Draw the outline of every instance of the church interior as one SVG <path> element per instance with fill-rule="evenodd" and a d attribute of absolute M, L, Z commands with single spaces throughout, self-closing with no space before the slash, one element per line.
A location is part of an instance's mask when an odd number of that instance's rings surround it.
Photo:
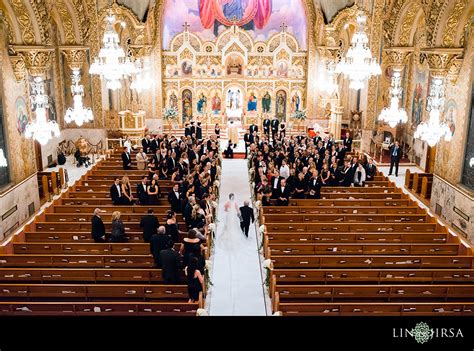
<path fill-rule="evenodd" d="M 0 316 L 243 316 L 474 316 L 474 0 L 0 0 Z"/>

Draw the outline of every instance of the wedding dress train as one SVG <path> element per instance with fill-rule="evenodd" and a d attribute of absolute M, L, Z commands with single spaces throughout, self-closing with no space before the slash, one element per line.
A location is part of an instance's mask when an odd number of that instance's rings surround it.
<path fill-rule="evenodd" d="M 218 239 L 218 244 L 224 249 L 229 250 L 227 251 L 235 250 L 242 246 L 246 244 L 246 239 L 244 235 L 240 226 L 240 221 L 239 216 L 240 212 L 236 200 L 231 200 L 226 203 L 224 208 L 226 212 L 226 214 L 223 227 Z"/>

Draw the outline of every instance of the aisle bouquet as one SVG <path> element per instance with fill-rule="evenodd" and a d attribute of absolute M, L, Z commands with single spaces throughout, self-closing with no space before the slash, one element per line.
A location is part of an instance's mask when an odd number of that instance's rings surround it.
<path fill-rule="evenodd" d="M 267 273 L 266 276 L 265 284 L 268 288 L 270 284 L 271 271 L 273 268 L 273 263 L 271 259 L 266 259 L 263 263 L 263 267 L 265 268 Z"/>

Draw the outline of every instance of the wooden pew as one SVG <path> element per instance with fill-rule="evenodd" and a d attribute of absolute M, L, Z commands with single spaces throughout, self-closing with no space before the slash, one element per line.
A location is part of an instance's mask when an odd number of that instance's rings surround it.
<path fill-rule="evenodd" d="M 433 178 L 425 177 L 423 177 L 422 180 L 422 184 L 420 194 L 422 197 L 428 200 L 431 198 L 431 192 L 432 188 Z"/>
<path fill-rule="evenodd" d="M 429 173 L 415 173 L 413 179 L 413 183 L 412 188 L 413 192 L 414 192 L 418 194 L 421 192 L 422 183 L 422 179 L 425 178 L 431 179 L 433 178 L 433 174 Z"/>
<path fill-rule="evenodd" d="M 407 167 L 405 175 L 405 180 L 404 185 L 406 189 L 412 189 L 413 185 L 413 181 L 414 175 Z"/>

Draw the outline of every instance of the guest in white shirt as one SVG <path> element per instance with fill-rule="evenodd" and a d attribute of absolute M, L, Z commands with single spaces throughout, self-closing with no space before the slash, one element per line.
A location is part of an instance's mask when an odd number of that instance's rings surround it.
<path fill-rule="evenodd" d="M 279 172 L 280 172 L 280 176 L 287 180 L 288 176 L 289 178 L 290 172 L 289 168 L 285 160 L 283 160 Z"/>

